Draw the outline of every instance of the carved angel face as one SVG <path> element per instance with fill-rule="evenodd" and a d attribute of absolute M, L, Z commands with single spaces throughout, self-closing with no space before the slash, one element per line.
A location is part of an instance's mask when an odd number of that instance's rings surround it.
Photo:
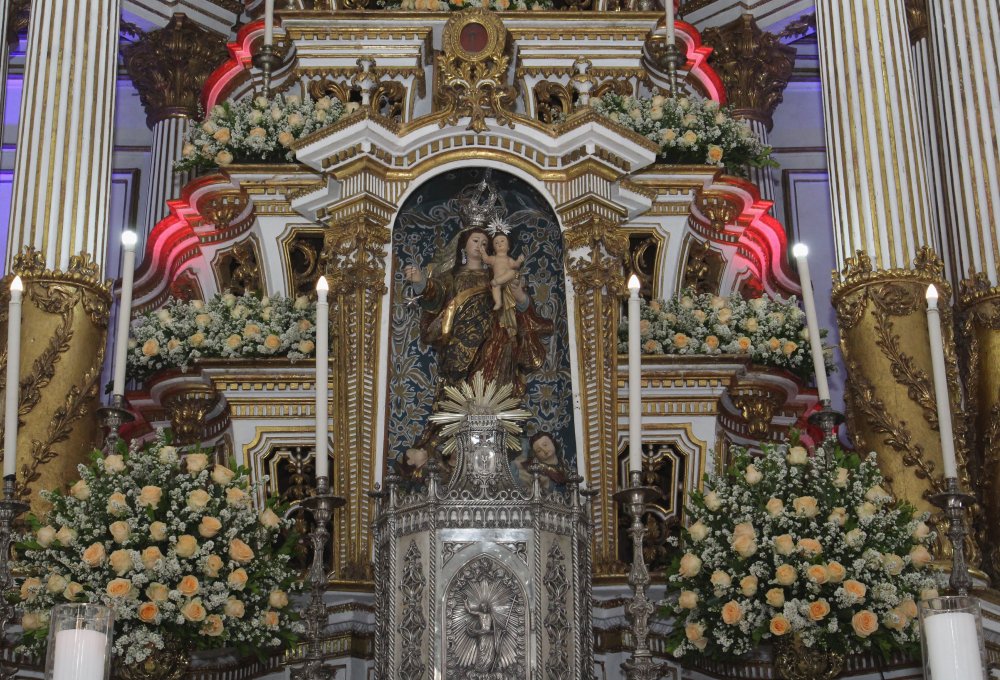
<path fill-rule="evenodd" d="M 552 465 L 557 462 L 556 447 L 551 437 L 545 435 L 537 439 L 532 445 L 532 450 L 537 460 L 544 464 Z"/>

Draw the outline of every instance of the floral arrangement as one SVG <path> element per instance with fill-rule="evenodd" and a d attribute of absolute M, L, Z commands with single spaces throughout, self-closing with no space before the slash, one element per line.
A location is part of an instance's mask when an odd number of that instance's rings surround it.
<path fill-rule="evenodd" d="M 806 380 L 813 375 L 813 365 L 804 314 L 794 297 L 784 300 L 763 297 L 746 300 L 737 294 L 727 297 L 695 293 L 690 290 L 671 300 L 642 302 L 640 327 L 642 351 L 649 354 L 719 355 L 724 354 L 749 355 L 753 363 L 787 369 Z M 619 352 L 627 352 L 628 331 L 627 324 L 620 324 Z M 835 370 L 829 348 L 824 348 L 827 371 Z"/>
<path fill-rule="evenodd" d="M 764 144 L 746 122 L 733 119 L 730 108 L 722 108 L 716 101 L 685 98 L 673 98 L 656 95 L 646 99 L 608 92 L 592 104 L 596 111 L 640 135 L 648 138 L 660 146 L 660 155 L 665 162 L 677 164 L 706 164 L 726 167 L 728 171 L 737 174 L 745 174 L 745 167 L 777 167 L 777 163 L 771 158 L 771 147 Z"/>
<path fill-rule="evenodd" d="M 273 99 L 260 96 L 214 106 L 202 123 L 191 128 L 187 135 L 182 150 L 182 159 L 173 165 L 176 171 L 222 167 L 235 163 L 274 163 L 295 160 L 294 152 L 289 148 L 292 143 L 323 127 L 333 124 L 345 113 L 346 108 L 339 99 L 326 97 L 313 101 L 309 96 L 286 95 L 277 94 Z"/>
<path fill-rule="evenodd" d="M 130 378 L 143 379 L 156 371 L 167 368 L 185 368 L 198 357 L 218 357 L 225 358 L 285 356 L 294 361 L 313 355 L 315 348 L 316 303 L 303 296 L 293 299 L 280 296 L 258 298 L 252 294 L 240 296 L 226 294 L 218 295 L 207 301 L 185 301 L 170 299 L 163 308 L 133 319 L 128 345 L 127 372 Z"/>
<path fill-rule="evenodd" d="M 417 0 L 401 0 L 401 2 L 380 0 L 379 4 L 387 9 L 417 10 L 424 11 L 445 11 L 460 10 L 468 8 L 481 8 L 496 11 L 519 10 L 517 11 L 553 9 L 554 5 L 553 0 Z"/>
<path fill-rule="evenodd" d="M 806 647 L 848 653 L 876 648 L 885 654 L 901 648 L 912 652 L 920 646 L 916 601 L 936 595 L 937 581 L 927 546 L 935 535 L 911 506 L 896 503 L 884 489 L 874 453 L 863 460 L 855 454 L 818 449 L 812 458 L 793 438 L 793 445 L 765 446 L 761 458 L 736 449 L 730 469 L 723 475 L 706 477 L 706 492 L 693 492 L 687 511 L 692 524 L 682 532 L 682 554 L 668 570 L 668 588 L 680 625 L 669 644 L 676 658 L 695 651 L 720 660 L 746 654 L 761 642 L 797 636 Z"/>
<path fill-rule="evenodd" d="M 44 518 L 28 517 L 33 530 L 17 545 L 22 558 L 16 568 L 28 574 L 19 590 L 24 612 L 21 651 L 44 656 L 50 608 L 62 602 L 98 602 L 112 608 L 115 619 L 114 654 L 121 664 L 136 664 L 164 646 L 178 645 L 186 649 L 235 647 L 248 654 L 292 644 L 303 627 L 287 604 L 298 577 L 289 564 L 294 536 L 275 548 L 278 531 L 290 528 L 273 503 L 254 513 L 252 496 L 257 490 L 244 467 L 213 465 L 207 453 L 195 452 L 181 458 L 162 432 L 146 449 L 135 444 L 120 454 L 106 455 L 95 453 L 89 466 L 80 465 L 81 477 L 67 493 L 41 492 L 53 506 Z"/>

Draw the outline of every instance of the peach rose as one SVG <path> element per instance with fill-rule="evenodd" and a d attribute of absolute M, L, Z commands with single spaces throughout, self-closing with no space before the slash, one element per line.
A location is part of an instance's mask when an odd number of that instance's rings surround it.
<path fill-rule="evenodd" d="M 865 598 L 867 591 L 866 585 L 854 579 L 849 579 L 844 582 L 842 586 L 846 594 L 856 599 L 861 600 Z"/>
<path fill-rule="evenodd" d="M 245 606 L 242 601 L 232 597 L 230 597 L 227 601 L 224 607 L 224 612 L 226 616 L 234 618 L 242 618 L 245 613 Z"/>
<path fill-rule="evenodd" d="M 268 602 L 270 607 L 277 609 L 281 609 L 288 605 L 288 597 L 286 592 L 282 590 L 274 590 L 269 595 Z"/>
<path fill-rule="evenodd" d="M 775 570 L 775 581 L 779 584 L 785 586 L 791 585 L 797 580 L 798 576 L 797 572 L 794 566 L 787 564 L 782 564 Z"/>
<path fill-rule="evenodd" d="M 735 535 L 732 541 L 732 548 L 741 558 L 746 558 L 756 554 L 758 547 L 755 539 L 752 535 L 746 534 Z"/>
<path fill-rule="evenodd" d="M 681 559 L 678 573 L 683 578 L 691 578 L 699 573 L 702 567 L 702 560 L 697 556 L 692 553 L 686 553 Z"/>
<path fill-rule="evenodd" d="M 797 515 L 801 517 L 812 518 L 818 513 L 818 503 L 815 497 L 809 496 L 803 496 L 793 499 L 793 507 Z"/>
<path fill-rule="evenodd" d="M 203 489 L 195 489 L 188 494 L 187 503 L 188 508 L 196 511 L 205 509 L 211 500 L 210 494 Z"/>
<path fill-rule="evenodd" d="M 159 613 L 158 605 L 153 602 L 145 602 L 140 604 L 137 611 L 137 615 L 140 620 L 146 623 L 154 623 Z"/>
<path fill-rule="evenodd" d="M 248 573 L 242 568 L 238 568 L 232 572 L 231 572 L 227 578 L 227 582 L 229 586 L 236 590 L 242 590 L 245 586 L 248 580 Z"/>
<path fill-rule="evenodd" d="M 758 589 L 758 578 L 754 575 L 749 575 L 744 577 L 740 581 L 740 587 L 742 595 L 749 597 L 755 595 Z"/>
<path fill-rule="evenodd" d="M 122 456 L 116 454 L 112 454 L 104 457 L 104 466 L 105 470 L 111 473 L 119 473 L 125 470 L 125 464 Z"/>
<path fill-rule="evenodd" d="M 736 625 L 743 617 L 743 612 L 739 603 L 734 600 L 731 600 L 722 606 L 721 615 L 724 623 L 728 625 Z"/>
<path fill-rule="evenodd" d="M 686 348 L 690 342 L 690 338 L 686 334 L 682 333 L 677 333 L 673 336 L 672 341 L 675 346 L 680 349 Z"/>
<path fill-rule="evenodd" d="M 271 628 L 278 627 L 280 618 L 278 612 L 271 610 L 267 610 L 262 615 L 262 621 L 265 626 Z"/>
<path fill-rule="evenodd" d="M 779 614 L 771 618 L 769 629 L 771 633 L 776 636 L 782 636 L 788 633 L 791 627 L 790 623 L 784 615 Z"/>
<path fill-rule="evenodd" d="M 779 608 L 783 607 L 785 600 L 784 590 L 780 588 L 773 588 L 768 590 L 765 596 L 767 604 L 775 608 Z"/>
<path fill-rule="evenodd" d="M 846 576 L 846 568 L 840 563 L 832 560 L 827 566 L 830 582 L 839 583 L 843 581 Z"/>
<path fill-rule="evenodd" d="M 834 507 L 827 519 L 828 522 L 842 527 L 846 524 L 847 516 L 847 511 L 845 507 Z"/>
<path fill-rule="evenodd" d="M 781 345 L 780 341 L 775 337 L 772 336 L 767 342 L 769 349 L 773 351 L 778 351 Z"/>
<path fill-rule="evenodd" d="M 749 352 L 752 346 L 752 342 L 750 338 L 745 336 L 741 336 L 737 338 L 737 343 L 739 351 L 743 353 Z"/>
<path fill-rule="evenodd" d="M 789 448 L 786 458 L 788 463 L 792 465 L 805 465 L 808 459 L 808 452 L 803 446 L 794 446 Z"/>
<path fill-rule="evenodd" d="M 198 550 L 198 544 L 196 538 L 190 535 L 185 534 L 178 537 L 174 550 L 179 557 L 185 558 L 193 556 Z"/>
<path fill-rule="evenodd" d="M 919 541 L 923 541 L 927 539 L 932 531 L 926 523 L 921 521 L 916 524 L 911 534 L 912 538 Z"/>
<path fill-rule="evenodd" d="M 829 573 L 825 565 L 817 564 L 808 567 L 806 574 L 808 579 L 814 583 L 822 585 L 829 581 Z"/>
<path fill-rule="evenodd" d="M 748 484 L 752 486 L 758 484 L 763 478 L 763 474 L 752 464 L 747 466 L 744 477 Z"/>
<path fill-rule="evenodd" d="M 159 486 L 151 485 L 147 485 L 142 487 L 136 503 L 141 507 L 157 508 L 162 498 L 162 490 Z"/>
<path fill-rule="evenodd" d="M 197 332 L 188 337 L 188 341 L 191 346 L 196 348 L 201 347 L 204 343 L 206 336 L 201 332 Z"/>
<path fill-rule="evenodd" d="M 218 152 L 214 158 L 215 163 L 220 166 L 225 166 L 229 165 L 233 162 L 234 158 L 232 154 L 226 150 L 222 150 Z"/>
<path fill-rule="evenodd" d="M 702 639 L 704 636 L 705 628 L 704 624 L 695 622 L 685 624 L 685 635 L 687 639 L 692 642 Z"/>
<path fill-rule="evenodd" d="M 53 595 L 64 591 L 68 584 L 68 580 L 63 576 L 56 573 L 51 573 L 46 582 L 46 590 Z"/>
<path fill-rule="evenodd" d="M 269 334 L 264 340 L 263 345 L 269 350 L 273 351 L 277 351 L 281 346 L 281 340 L 278 336 L 273 334 Z"/>
<path fill-rule="evenodd" d="M 185 575 L 178 584 L 177 590 L 187 597 L 191 597 L 200 591 L 200 584 L 197 578 L 192 575 Z"/>
<path fill-rule="evenodd" d="M 206 575 L 212 578 L 216 578 L 224 565 L 222 559 L 217 555 L 210 555 L 206 560 L 204 567 L 204 571 Z"/>
<path fill-rule="evenodd" d="M 878 619 L 874 613 L 869 610 L 862 610 L 854 615 L 851 622 L 854 632 L 860 637 L 867 637 L 874 633 L 879 627 Z"/>
<path fill-rule="evenodd" d="M 891 500 L 891 495 L 879 485 L 875 485 L 867 490 L 865 495 L 865 499 L 874 503 L 883 502 Z"/>
<path fill-rule="evenodd" d="M 123 543 L 130 537 L 130 528 L 128 523 L 124 521 L 119 520 L 109 524 L 109 530 L 116 543 Z"/>
<path fill-rule="evenodd" d="M 904 562 L 902 558 L 894 554 L 884 554 L 882 557 L 882 561 L 883 567 L 887 573 L 893 576 L 899 575 L 902 571 L 904 567 Z"/>
<path fill-rule="evenodd" d="M 190 474 L 198 474 L 208 466 L 208 456 L 203 453 L 191 453 L 184 457 L 187 470 Z"/>
<path fill-rule="evenodd" d="M 259 522 L 264 526 L 271 529 L 277 528 L 280 524 L 280 518 L 269 508 L 267 508 L 259 514 Z"/>
<path fill-rule="evenodd" d="M 771 497 L 766 504 L 766 512 L 773 517 L 780 515 L 784 510 L 784 505 L 781 499 Z"/>
<path fill-rule="evenodd" d="M 720 570 L 715 570 L 710 577 L 710 581 L 715 588 L 717 592 L 730 587 L 732 582 L 732 579 L 730 575 L 724 571 Z"/>
<path fill-rule="evenodd" d="M 155 521 L 150 524 L 150 536 L 155 541 L 161 541 L 166 540 L 166 533 L 167 529 L 166 524 L 160 521 Z"/>
<path fill-rule="evenodd" d="M 114 492 L 109 497 L 106 508 L 108 513 L 115 516 L 120 515 L 126 511 L 128 507 L 126 498 L 124 494 L 120 492 Z"/>
<path fill-rule="evenodd" d="M 94 543 L 84 550 L 81 557 L 82 561 L 91 567 L 95 567 L 103 563 L 106 558 L 106 553 L 103 544 L 99 543 Z"/>
<path fill-rule="evenodd" d="M 707 155 L 709 163 L 714 164 L 720 163 L 723 157 L 723 151 L 722 147 L 715 145 L 709 145 Z"/>
<path fill-rule="evenodd" d="M 219 615 L 213 614 L 206 617 L 205 622 L 201 629 L 201 632 L 206 635 L 212 637 L 221 635 L 224 631 L 223 619 Z"/>
<path fill-rule="evenodd" d="M 29 577 L 25 579 L 20 588 L 20 597 L 22 601 L 29 601 L 35 598 L 41 589 L 42 585 L 41 580 L 36 577 Z"/>
<path fill-rule="evenodd" d="M 249 503 L 249 497 L 242 489 L 235 487 L 231 487 L 226 490 L 226 501 L 228 505 L 235 506 L 242 506 Z"/>
<path fill-rule="evenodd" d="M 899 607 L 900 611 L 909 618 L 912 619 L 916 618 L 918 614 L 918 609 L 915 601 L 911 598 L 906 598 L 900 602 Z"/>
<path fill-rule="evenodd" d="M 143 345 L 141 351 L 144 356 L 149 357 L 156 356 L 159 352 L 159 343 L 154 339 L 148 339 Z"/>
<path fill-rule="evenodd" d="M 710 532 L 709 527 L 699 520 L 688 529 L 690 535 L 693 541 L 697 543 L 700 542 L 706 538 Z"/>
<path fill-rule="evenodd" d="M 117 578 L 109 582 L 106 588 L 106 590 L 109 596 L 117 598 L 122 598 L 128 596 L 132 591 L 132 584 L 129 579 Z"/>
<path fill-rule="evenodd" d="M 798 344 L 790 340 L 785 340 L 782 346 L 782 353 L 786 356 L 791 356 L 798 348 Z"/>
<path fill-rule="evenodd" d="M 920 597 L 921 600 L 927 600 L 934 599 L 939 597 L 939 591 L 935 588 L 927 588 L 921 590 Z"/>
<path fill-rule="evenodd" d="M 790 555 L 794 552 L 795 548 L 794 540 L 790 534 L 785 534 L 774 537 L 773 542 L 775 552 L 780 555 Z"/>
<path fill-rule="evenodd" d="M 113 551 L 109 557 L 109 562 L 113 570 L 120 576 L 130 571 L 134 568 L 134 562 L 131 553 L 126 550 L 121 549 Z"/>
<path fill-rule="evenodd" d="M 719 338 L 714 335 L 710 335 L 705 338 L 705 344 L 710 350 L 714 350 L 718 348 L 720 343 Z M 752 485 L 756 482 L 751 482 Z"/>
<path fill-rule="evenodd" d="M 928 565 L 933 559 L 927 548 L 922 545 L 919 545 L 912 548 L 909 554 L 912 564 L 918 568 L 922 568 Z"/>
<path fill-rule="evenodd" d="M 246 543 L 239 539 L 235 538 L 230 541 L 229 548 L 229 554 L 232 559 L 241 564 L 245 564 L 254 559 L 254 551 Z"/>
<path fill-rule="evenodd" d="M 47 617 L 44 612 L 25 611 L 22 617 L 21 623 L 22 627 L 25 631 L 30 631 L 42 629 L 48 625 Z"/>
<path fill-rule="evenodd" d="M 75 542 L 78 533 L 73 529 L 63 525 L 56 534 L 55 537 L 58 542 L 63 546 L 68 546 Z"/>
<path fill-rule="evenodd" d="M 849 531 L 845 534 L 845 542 L 850 546 L 855 547 L 859 546 L 865 537 L 865 533 L 858 528 L 856 528 Z"/>
<path fill-rule="evenodd" d="M 798 545 L 798 550 L 805 555 L 810 556 L 815 556 L 821 554 L 823 550 L 821 543 L 818 540 L 810 538 L 804 538 L 799 540 Z"/>
<path fill-rule="evenodd" d="M 158 547 L 154 546 L 149 546 L 142 551 L 141 556 L 141 560 L 145 568 L 149 570 L 154 569 L 158 561 L 162 559 L 163 557 L 162 553 Z"/>
<path fill-rule="evenodd" d="M 222 527 L 221 521 L 214 517 L 208 516 L 203 516 L 198 528 L 199 533 L 202 537 L 211 538 L 218 534 Z"/>
<path fill-rule="evenodd" d="M 908 617 L 897 607 L 887 612 L 883 615 L 882 622 L 889 629 L 898 631 L 904 629 L 909 622 Z"/>
<path fill-rule="evenodd" d="M 235 476 L 235 472 L 234 472 L 225 466 L 216 464 L 213 469 L 212 478 L 214 482 L 220 485 L 226 485 L 230 483 Z"/>
<path fill-rule="evenodd" d="M 185 619 L 191 622 L 201 622 L 206 618 L 207 612 L 200 600 L 192 600 L 184 605 L 181 609 L 181 613 Z"/>
<path fill-rule="evenodd" d="M 69 601 L 74 601 L 83 593 L 84 589 L 80 583 L 74 582 L 70 582 L 63 591 L 63 597 Z"/>
<path fill-rule="evenodd" d="M 856 506 L 856 513 L 860 519 L 864 519 L 872 517 L 878 512 L 877 506 L 870 502 L 866 501 Z"/>
<path fill-rule="evenodd" d="M 814 621 L 819 621 L 826 617 L 830 612 L 830 606 L 827 600 L 821 599 L 809 604 L 808 613 L 810 619 Z"/>
<path fill-rule="evenodd" d="M 308 354 L 312 353 L 315 348 L 315 343 L 309 340 L 303 340 L 298 343 L 298 351 L 304 354 Z"/>
<path fill-rule="evenodd" d="M 720 509 L 722 504 L 715 490 L 712 490 L 704 495 L 704 502 L 707 509 L 714 512 Z"/>
<path fill-rule="evenodd" d="M 678 599 L 678 606 L 684 609 L 693 609 L 697 606 L 699 598 L 696 592 L 688 590 L 682 590 Z"/>
<path fill-rule="evenodd" d="M 49 547 L 56 539 L 56 530 L 51 526 L 46 525 L 38 529 L 36 533 L 36 542 L 44 548 Z"/>
<path fill-rule="evenodd" d="M 844 488 L 848 485 L 849 477 L 849 470 L 839 466 L 837 469 L 833 485 L 839 488 Z"/>
<path fill-rule="evenodd" d="M 148 585 L 145 591 L 146 596 L 152 601 L 157 602 L 165 602 L 169 596 L 169 589 L 165 584 L 154 582 Z"/>

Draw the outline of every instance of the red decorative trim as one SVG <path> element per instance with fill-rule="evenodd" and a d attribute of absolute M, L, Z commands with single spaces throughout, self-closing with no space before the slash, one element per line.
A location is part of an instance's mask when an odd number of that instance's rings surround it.
<path fill-rule="evenodd" d="M 244 26 L 238 33 L 235 41 L 228 43 L 227 48 L 231 55 L 230 59 L 212 73 L 204 85 L 202 93 L 202 103 L 205 110 L 209 110 L 220 101 L 239 84 L 239 78 L 247 72 L 251 66 L 253 51 L 252 47 L 255 39 L 262 38 L 264 34 L 264 21 L 261 19 Z"/>
<path fill-rule="evenodd" d="M 727 103 L 725 89 L 719 76 L 707 62 L 714 49 L 703 43 L 699 31 L 692 25 L 682 21 L 677 21 L 675 25 L 676 33 L 685 46 L 685 55 L 686 61 L 681 70 L 686 72 L 695 82 L 707 97 L 723 105 Z"/>

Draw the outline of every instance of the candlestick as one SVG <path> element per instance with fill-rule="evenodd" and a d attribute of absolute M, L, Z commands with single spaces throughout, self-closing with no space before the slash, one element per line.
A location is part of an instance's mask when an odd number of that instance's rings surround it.
<path fill-rule="evenodd" d="M 134 275 L 135 257 L 135 249 L 137 241 L 136 233 L 132 231 L 124 231 L 121 238 L 123 253 L 121 289 L 119 311 L 115 341 L 115 349 L 113 371 L 113 384 L 112 395 L 124 396 L 126 374 L 128 334 L 130 325 Z"/>
<path fill-rule="evenodd" d="M 802 294 L 806 317 L 807 328 L 818 394 L 820 401 L 830 401 L 830 395 L 820 332 L 808 262 L 808 247 L 800 242 L 793 247 L 793 254 L 796 260 L 799 275 L 802 288 Z"/>
<path fill-rule="evenodd" d="M 328 403 L 327 391 L 329 366 L 328 357 L 328 346 L 329 308 L 327 297 L 329 286 L 325 277 L 321 276 L 317 283 L 316 346 L 316 390 L 315 394 L 316 432 L 315 436 L 316 474 L 317 478 L 328 478 L 328 473 Z"/>
<path fill-rule="evenodd" d="M 675 17 L 675 10 L 673 0 L 664 0 L 665 14 L 666 38 L 666 42 L 667 46 L 675 44 L 676 40 Z"/>
<path fill-rule="evenodd" d="M 630 294 L 628 305 L 628 364 L 629 398 L 629 467 L 631 471 L 642 471 L 641 428 L 641 391 L 640 387 L 641 377 L 640 300 L 639 292 L 641 284 L 637 276 L 633 273 L 628 283 Z"/>
<path fill-rule="evenodd" d="M 927 318 L 935 394 L 939 425 L 939 429 L 945 478 L 958 478 L 957 466 L 952 426 L 951 411 L 946 375 L 940 315 L 938 308 L 938 293 L 935 285 L 930 285 L 927 290 Z"/>
<path fill-rule="evenodd" d="M 5 425 L 3 474 L 5 478 L 16 474 L 16 458 L 19 400 L 20 337 L 22 314 L 23 283 L 19 276 L 15 276 L 10 286 L 10 299 L 8 309 L 8 329 L 6 385 L 5 394 Z"/>
<path fill-rule="evenodd" d="M 264 19 L 265 23 L 265 29 L 264 44 L 268 46 L 273 45 L 274 15 L 274 0 L 265 0 L 265 15 Z"/>

